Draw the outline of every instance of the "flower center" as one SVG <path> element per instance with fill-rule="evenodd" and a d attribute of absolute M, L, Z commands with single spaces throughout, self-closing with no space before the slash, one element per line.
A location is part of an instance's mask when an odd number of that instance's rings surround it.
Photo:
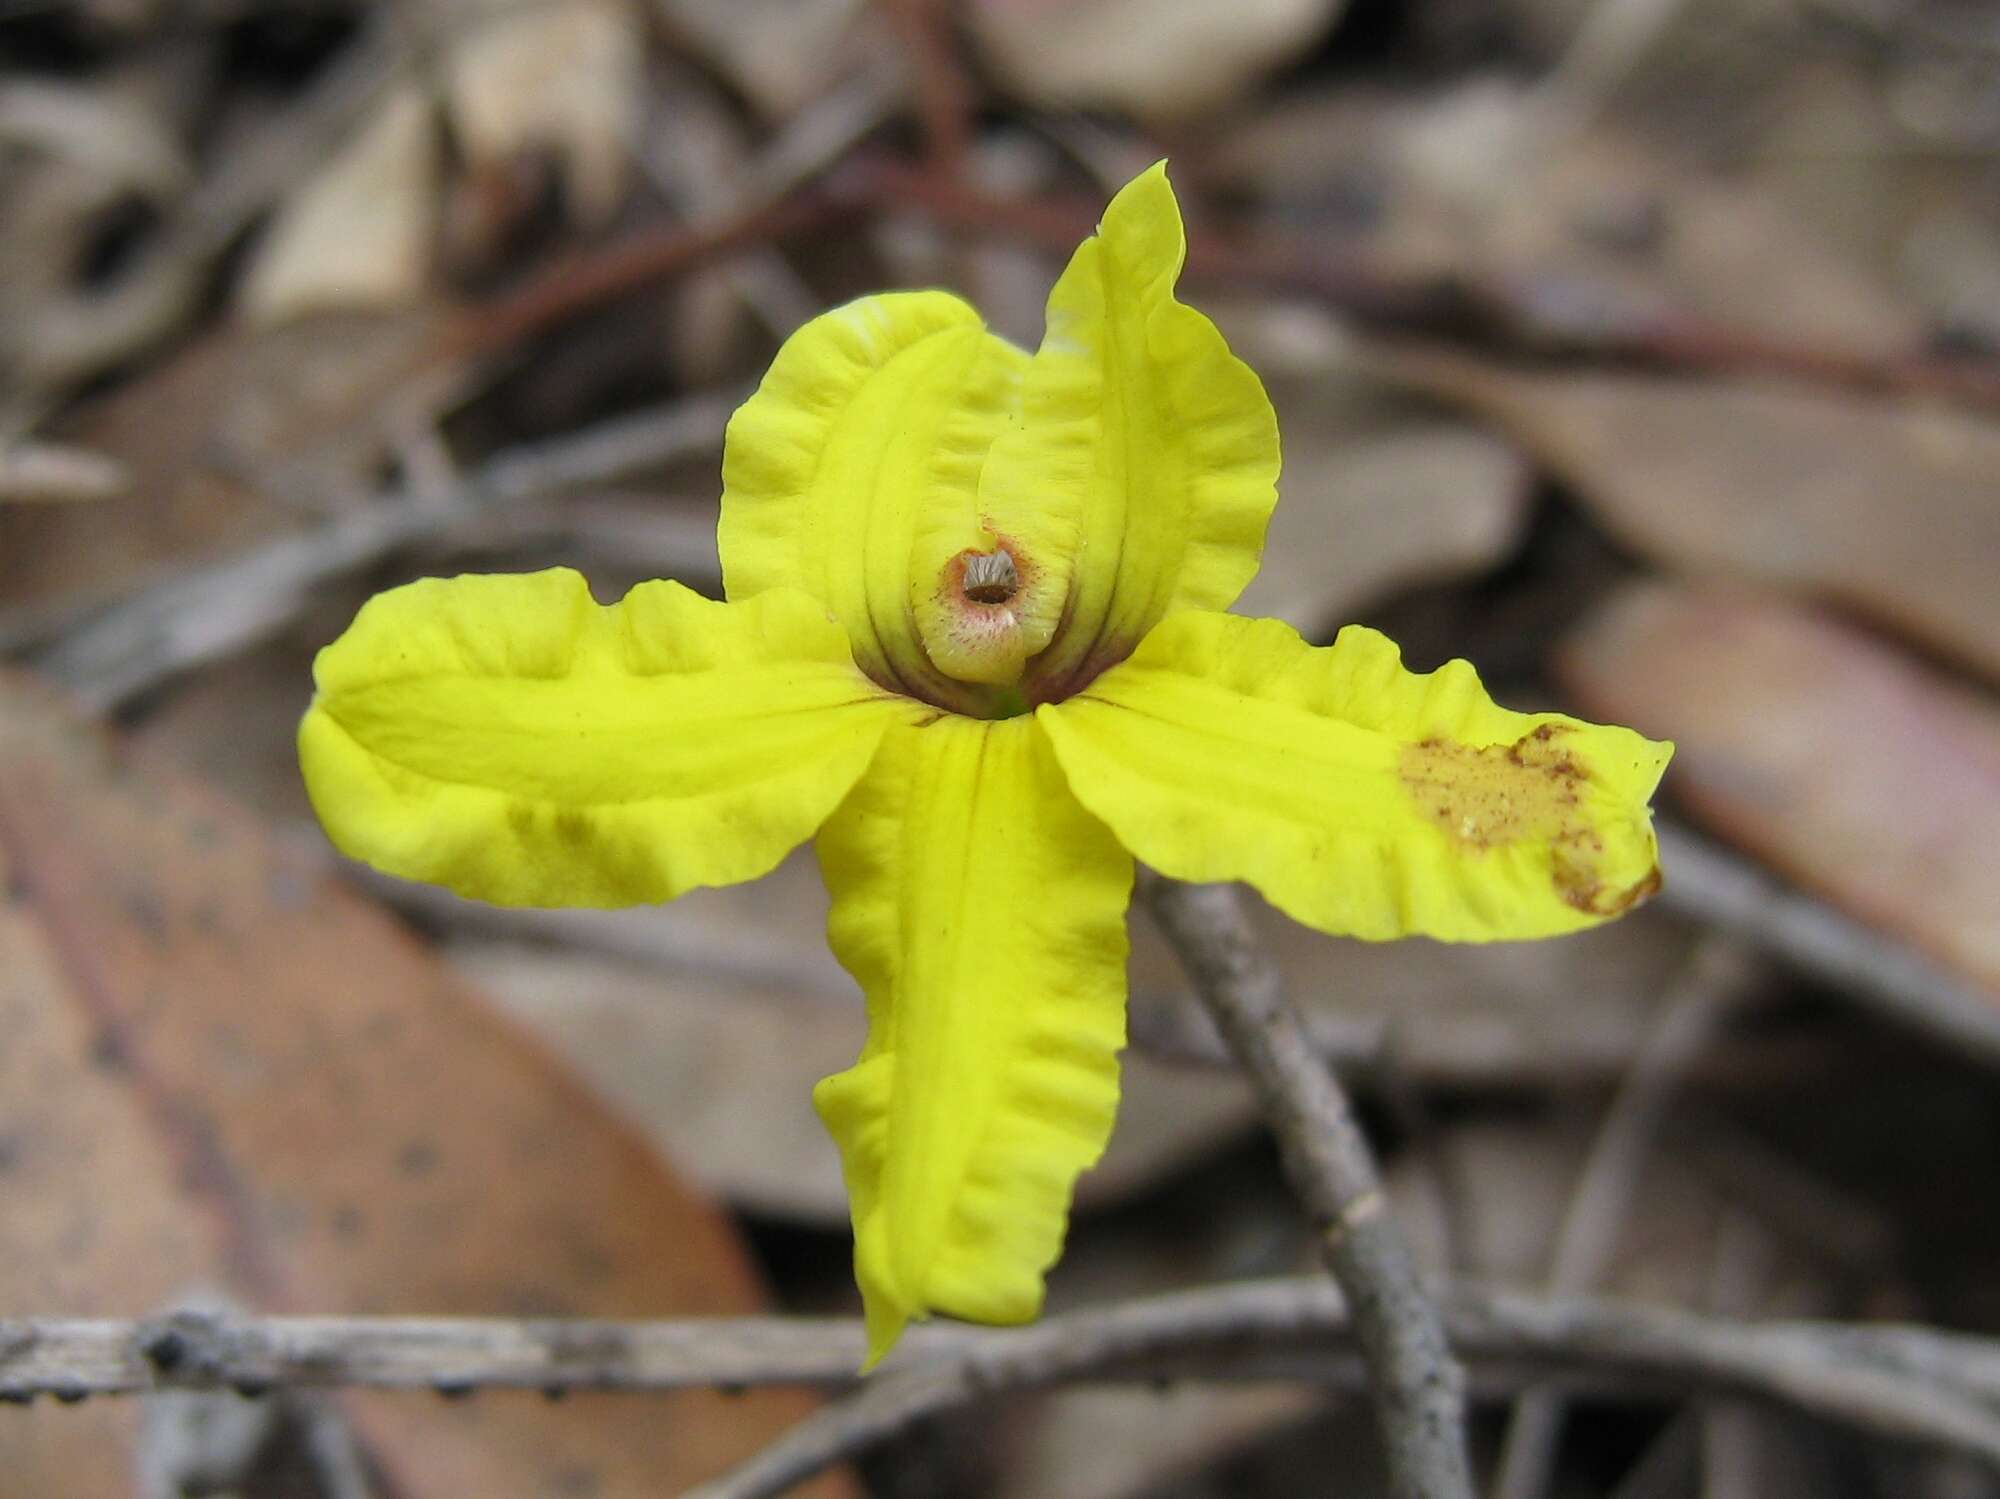
<path fill-rule="evenodd" d="M 937 671 L 957 684 L 991 690 L 972 694 L 997 716 L 1021 710 L 1018 694 L 1012 692 L 1029 657 L 1046 643 L 1049 631 L 1043 620 L 1050 612 L 1040 571 L 1008 538 L 1000 537 L 989 550 L 963 550 L 949 556 L 925 586 L 915 589 L 914 608 L 923 648 Z"/>
<path fill-rule="evenodd" d="M 960 587 L 965 598 L 975 603 L 986 605 L 1004 604 L 1014 597 L 1020 586 L 1019 573 L 1012 554 L 1003 547 L 989 553 L 968 553 L 963 555 Z"/>

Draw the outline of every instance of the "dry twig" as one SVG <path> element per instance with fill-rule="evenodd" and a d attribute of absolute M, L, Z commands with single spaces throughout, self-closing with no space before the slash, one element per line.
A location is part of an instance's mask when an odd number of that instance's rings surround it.
<path fill-rule="evenodd" d="M 220 659 L 272 635 L 300 615 L 314 588 L 481 513 L 627 477 L 719 446 L 734 397 L 714 394 L 606 422 L 574 434 L 501 452 L 461 481 L 436 495 L 393 495 L 351 511 L 317 531 L 279 539 L 217 564 L 185 572 L 111 607 L 34 658 L 34 664 L 97 710 L 109 710 L 187 670 Z"/>
<path fill-rule="evenodd" d="M 235 1317 L 189 1312 L 146 1320 L 0 1319 L 0 1400 L 73 1399 L 172 1390 L 233 1391 L 349 1387 L 464 1393 L 479 1389 L 663 1391 L 695 1387 L 851 1386 L 867 1343 L 859 1320 L 757 1318 L 648 1322 L 427 1318 Z M 1905 1325 L 1856 1326 L 1810 1322 L 1748 1323 L 1603 1299 L 1559 1299 L 1459 1288 L 1440 1296 L 1440 1312 L 1456 1346 L 1478 1365 L 1540 1378 L 1561 1374 L 1578 1388 L 1733 1393 L 1775 1402 L 1882 1437 L 1961 1452 L 2000 1472 L 2000 1341 Z M 1001 1392 L 1079 1380 L 1298 1379 L 1356 1388 L 1355 1335 L 1339 1292 L 1320 1276 L 1206 1288 L 1050 1317 L 1024 1330 L 993 1330 L 939 1323 L 916 1328 L 869 1387 L 901 1389 L 849 1432 L 844 1456 L 920 1418 Z"/>
<path fill-rule="evenodd" d="M 37 441 L 0 442 L 0 503 L 19 501 L 69 503 L 90 502 L 114 498 L 130 491 L 131 477 L 124 464 L 91 450 L 69 445 Z"/>
<path fill-rule="evenodd" d="M 1469 1499 L 1473 1492 L 1464 1432 L 1463 1380 L 1397 1226 L 1389 1216 L 1373 1156 L 1332 1073 L 1311 1048 L 1303 1026 L 1281 992 L 1278 973 L 1258 944 L 1235 886 L 1185 885 L 1152 879 L 1147 886 L 1149 904 L 1230 1046 L 1250 1078 L 1281 1147 L 1291 1184 L 1311 1217 L 1329 1270 L 1353 1306 L 1357 1339 L 1371 1372 L 1393 1492 L 1405 1499 Z"/>
<path fill-rule="evenodd" d="M 939 0 L 878 0 L 898 36 L 906 58 L 929 168 L 945 177 L 958 176 L 971 132 L 971 117 L 976 104 L 976 90 L 953 42 L 951 9 Z"/>

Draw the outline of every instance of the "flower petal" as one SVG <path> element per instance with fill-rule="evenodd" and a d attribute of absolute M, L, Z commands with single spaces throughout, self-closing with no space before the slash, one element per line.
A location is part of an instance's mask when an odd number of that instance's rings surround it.
<path fill-rule="evenodd" d="M 1060 1252 L 1073 1180 L 1102 1153 L 1117 1101 L 1117 1052 L 1124 1042 L 1125 924 L 1133 863 L 1102 825 L 1076 804 L 1031 717 L 989 723 L 948 716 L 919 728 L 893 727 L 868 773 L 829 823 L 816 844 L 833 902 L 829 931 L 834 950 L 867 994 L 870 1033 L 857 1065 L 820 1083 L 814 1101 L 840 1148 L 854 1211 L 856 1268 L 870 1327 L 871 1363 L 889 1349 L 908 1320 L 936 1310 L 983 1322 L 1028 1321 L 1041 1307 L 1043 1273 Z"/>
<path fill-rule="evenodd" d="M 464 895 L 507 905 L 610 906 L 667 900 L 694 886 L 726 884 L 763 874 L 816 830 L 863 772 L 890 722 L 922 711 L 889 696 L 855 669 L 842 633 L 816 602 L 793 590 L 770 592 L 743 606 L 710 602 L 675 583 L 643 583 L 616 606 L 598 606 L 578 573 L 560 568 L 534 574 L 423 580 L 376 596 L 314 664 L 318 693 L 300 728 L 300 756 L 309 795 L 339 849 L 390 874 L 445 885 Z"/>
<path fill-rule="evenodd" d="M 1324 931 L 1376 940 L 1414 934 L 1463 941 L 1540 937 L 1586 927 L 1625 911 L 1658 887 L 1656 850 L 1647 803 L 1673 749 L 1623 728 L 1595 726 L 1558 714 L 1519 714 L 1493 705 L 1469 664 L 1456 660 L 1427 675 L 1405 671 L 1395 645 L 1374 631 L 1349 626 L 1332 647 L 1311 648 L 1282 622 L 1189 611 L 1163 622 L 1128 661 L 1101 676 L 1084 696 L 1038 711 L 1075 795 L 1139 858 L 1176 879 L 1248 881 L 1293 918 Z"/>
<path fill-rule="evenodd" d="M 1067 603 L 1051 644 L 1028 670 L 1030 700 L 1060 698 L 1124 655 L 1169 611 L 1184 608 L 1226 608 L 1255 573 L 1275 495 L 1280 453 L 1275 414 L 1254 372 L 1232 355 L 1210 319 L 1174 299 L 1186 245 L 1178 207 L 1161 163 L 1134 180 L 1108 206 L 1098 234 L 1081 245 L 1049 297 L 1046 335 L 1022 383 L 1022 424 L 998 440 L 981 479 L 980 512 L 995 530 L 1018 539 L 1036 564 L 1065 572 Z"/>
<path fill-rule="evenodd" d="M 993 544 L 976 513 L 979 474 L 995 435 L 1009 420 L 1026 354 L 989 333 L 972 307 L 945 292 L 913 292 L 868 296 L 815 318 L 786 340 L 756 393 L 732 417 L 725 443 L 719 540 L 727 597 L 738 602 L 775 587 L 798 587 L 823 602 L 847 630 L 856 661 L 874 680 L 899 691 L 973 710 L 981 701 L 943 675 L 925 654 L 914 601 L 927 595 L 946 558 Z"/>

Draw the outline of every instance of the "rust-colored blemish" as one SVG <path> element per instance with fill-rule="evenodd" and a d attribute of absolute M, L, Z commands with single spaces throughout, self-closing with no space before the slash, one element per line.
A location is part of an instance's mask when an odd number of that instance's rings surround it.
<path fill-rule="evenodd" d="M 1657 892 L 1661 878 L 1656 866 L 1646 878 L 1631 884 L 1607 883 L 1600 874 L 1606 850 L 1603 837 L 1583 805 L 1583 789 L 1592 777 L 1562 741 L 1574 731 L 1564 725 L 1545 722 L 1510 744 L 1476 747 L 1433 737 L 1405 748 L 1400 769 L 1403 780 L 1420 807 L 1464 848 L 1477 851 L 1524 843 L 1546 844 L 1551 851 L 1553 884 L 1561 899 L 1578 910 L 1598 917 L 1614 917 Z"/>
<path fill-rule="evenodd" d="M 1555 868 L 1557 889 L 1567 903 L 1588 914 L 1604 917 L 1620 915 L 1649 899 L 1661 889 L 1663 881 L 1660 869 L 1656 864 L 1644 878 L 1624 888 L 1607 886 L 1584 867 L 1565 861 L 1559 848 Z"/>
<path fill-rule="evenodd" d="M 1426 812 L 1464 845 L 1477 850 L 1524 841 L 1594 836 L 1578 808 L 1587 774 L 1558 740 L 1566 731 L 1559 725 L 1545 724 L 1511 744 L 1475 747 L 1432 737 L 1406 748 L 1402 759 L 1401 776 Z"/>

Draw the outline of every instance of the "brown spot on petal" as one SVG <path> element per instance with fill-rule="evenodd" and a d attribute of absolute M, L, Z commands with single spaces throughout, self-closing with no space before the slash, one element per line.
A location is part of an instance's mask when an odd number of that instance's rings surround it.
<path fill-rule="evenodd" d="M 1605 884 L 1594 877 L 1591 866 L 1565 862 L 1562 849 L 1558 847 L 1555 871 L 1557 889 L 1568 904 L 1589 914 L 1606 917 L 1622 914 L 1654 896 L 1662 888 L 1662 873 L 1657 865 L 1642 879 L 1623 889 Z"/>
<path fill-rule="evenodd" d="M 1529 840 L 1559 840 L 1567 836 L 1594 837 L 1580 808 L 1580 787 L 1588 777 L 1559 741 L 1567 731 L 1560 725 L 1544 724 L 1510 745 L 1475 747 L 1433 737 L 1406 748 L 1400 773 L 1422 808 L 1462 844 L 1477 850 Z"/>
<path fill-rule="evenodd" d="M 1477 851 L 1522 843 L 1547 844 L 1551 851 L 1553 881 L 1558 894 L 1568 904 L 1591 915 L 1610 917 L 1630 908 L 1657 891 L 1661 881 L 1656 867 L 1647 878 L 1629 885 L 1605 883 L 1600 874 L 1605 842 L 1582 802 L 1590 774 L 1562 742 L 1572 731 L 1562 724 L 1544 723 L 1511 744 L 1476 747 L 1434 737 L 1405 748 L 1400 768 L 1402 778 L 1421 809 L 1465 848 Z"/>

